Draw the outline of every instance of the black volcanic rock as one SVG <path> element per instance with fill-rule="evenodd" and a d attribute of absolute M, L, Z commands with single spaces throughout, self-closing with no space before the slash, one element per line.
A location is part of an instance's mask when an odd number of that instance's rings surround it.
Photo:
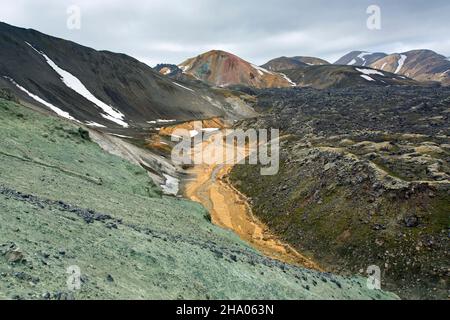
<path fill-rule="evenodd" d="M 235 187 L 251 199 L 254 214 L 272 230 L 295 248 L 310 252 L 330 271 L 359 272 L 376 261 L 383 271 L 383 283 L 404 298 L 415 299 L 421 298 L 446 299 L 448 295 L 446 284 L 448 276 L 448 216 L 450 200 L 449 115 L 450 87 L 404 86 L 393 85 L 389 86 L 351 86 L 339 89 L 331 88 L 320 90 L 309 88 L 273 89 L 259 90 L 257 108 L 262 112 L 260 117 L 237 123 L 240 128 L 280 128 L 280 165 L 278 173 L 272 176 L 261 176 L 260 166 L 244 165 L 234 167 L 229 176 Z"/>

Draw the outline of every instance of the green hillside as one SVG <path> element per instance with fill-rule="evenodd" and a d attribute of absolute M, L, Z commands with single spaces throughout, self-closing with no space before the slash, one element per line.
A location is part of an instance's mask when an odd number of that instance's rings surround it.
<path fill-rule="evenodd" d="M 0 99 L 0 241 L 0 299 L 83 299 L 92 298 L 133 299 L 269 299 L 282 298 L 295 299 L 395 298 L 390 294 L 366 289 L 364 279 L 347 279 L 296 268 L 265 258 L 247 246 L 234 235 L 211 224 L 206 211 L 198 204 L 177 198 L 162 196 L 159 187 L 155 186 L 143 169 L 102 151 L 99 146 L 90 141 L 88 132 L 65 121 L 36 113 L 13 102 Z M 81 290 L 70 292 L 67 286 L 68 266 L 78 266 L 81 271 Z"/>

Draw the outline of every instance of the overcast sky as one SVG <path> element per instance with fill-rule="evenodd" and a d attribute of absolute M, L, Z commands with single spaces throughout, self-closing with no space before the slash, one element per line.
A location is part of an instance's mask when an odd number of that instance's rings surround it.
<path fill-rule="evenodd" d="M 401 52 L 413 49 L 428 48 L 450 57 L 450 0 L 252 0 L 40 0 L 1 0 L 0 20 L 18 26 L 36 29 L 42 32 L 74 41 L 93 48 L 125 53 L 151 65 L 163 62 L 178 64 L 188 58 L 212 49 L 220 49 L 232 52 L 253 63 L 262 64 L 273 58 L 281 56 L 310 55 L 326 59 L 332 62 L 349 51 L 358 50 L 391 52 Z M 368 6 L 374 4 L 381 8 L 381 30 L 369 30 L 365 24 L 369 16 L 366 12 Z M 67 8 L 71 5 L 77 5 L 81 10 L 81 29 L 67 29 Z"/>

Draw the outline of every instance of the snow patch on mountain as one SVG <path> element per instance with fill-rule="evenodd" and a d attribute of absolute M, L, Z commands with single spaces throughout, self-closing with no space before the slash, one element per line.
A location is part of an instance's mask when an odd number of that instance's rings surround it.
<path fill-rule="evenodd" d="M 15 80 L 9 77 L 5 76 L 3 77 L 8 80 L 13 84 L 19 89 L 24 92 L 33 99 L 38 102 L 44 105 L 54 112 L 58 115 L 64 118 L 78 122 L 80 122 L 78 120 L 73 117 L 67 112 L 64 111 L 34 94 L 30 92 L 26 89 L 18 84 Z"/>
<path fill-rule="evenodd" d="M 279 74 L 287 81 L 292 85 L 290 86 L 297 86 L 297 84 L 291 80 L 288 76 L 282 73 Z"/>
<path fill-rule="evenodd" d="M 370 69 L 366 69 L 356 68 L 356 70 L 366 75 L 371 75 L 378 74 L 376 75 L 386 76 L 381 72 L 376 70 Z"/>
<path fill-rule="evenodd" d="M 347 64 L 349 65 L 353 65 L 357 63 L 358 62 L 354 59 L 353 59 Z"/>
<path fill-rule="evenodd" d="M 361 76 L 361 77 L 368 81 L 377 81 L 375 80 L 369 76 L 367 75 L 363 75 L 365 74 L 359 76 Z"/>
<path fill-rule="evenodd" d="M 395 72 L 394 73 L 396 74 L 400 72 L 403 67 L 404 64 L 407 58 L 407 56 L 402 54 L 401 56 L 400 54 L 400 59 L 398 61 L 398 66 Z"/>
<path fill-rule="evenodd" d="M 163 174 L 164 178 L 166 179 L 164 184 L 161 185 L 161 187 L 164 193 L 170 195 L 177 195 L 179 190 L 179 181 L 178 179 L 167 174 Z"/>
<path fill-rule="evenodd" d="M 360 58 L 363 62 L 363 66 L 365 66 L 367 62 L 365 58 L 364 57 L 372 54 L 368 52 L 363 52 L 356 57 Z"/>
<path fill-rule="evenodd" d="M 88 121 L 84 123 L 87 125 L 93 127 L 106 128 L 106 126 L 100 124 L 92 121 Z"/>
<path fill-rule="evenodd" d="M 180 64 L 176 66 L 181 69 L 182 73 L 186 74 L 190 72 L 189 71 L 193 69 L 193 67 L 195 60 L 191 59 L 191 61 L 190 62 L 186 62 L 186 64 Z M 197 80 L 201 80 L 198 76 L 193 73 L 191 75 L 195 77 Z"/>
<path fill-rule="evenodd" d="M 269 74 L 273 74 L 273 72 L 269 71 L 268 70 L 253 64 L 251 64 L 252 67 L 256 69 L 261 76 L 265 74 L 263 73 Z"/>
<path fill-rule="evenodd" d="M 184 89 L 195 93 L 196 92 L 192 89 L 186 87 L 178 83 L 174 82 L 173 81 L 174 84 Z"/>
<path fill-rule="evenodd" d="M 387 62 L 383 63 L 383 64 L 381 68 L 381 70 L 384 70 L 385 66 L 386 68 Z"/>
<path fill-rule="evenodd" d="M 60 76 L 62 81 L 65 85 L 93 103 L 101 109 L 102 109 L 104 113 L 100 113 L 102 117 L 115 123 L 125 128 L 129 126 L 124 120 L 125 115 L 103 102 L 97 98 L 84 86 L 80 80 L 65 70 L 59 67 L 44 53 L 40 51 L 33 47 L 30 43 L 26 42 L 34 51 L 43 56 L 46 61 L 55 72 Z"/>
<path fill-rule="evenodd" d="M 132 137 L 124 135 L 117 134 L 113 133 L 110 133 L 110 135 L 115 136 L 121 138 L 125 138 L 132 139 Z"/>
<path fill-rule="evenodd" d="M 164 119 L 157 119 L 156 122 L 159 123 L 168 123 L 175 122 L 178 120 L 172 119 L 168 119 L 170 120 Z"/>

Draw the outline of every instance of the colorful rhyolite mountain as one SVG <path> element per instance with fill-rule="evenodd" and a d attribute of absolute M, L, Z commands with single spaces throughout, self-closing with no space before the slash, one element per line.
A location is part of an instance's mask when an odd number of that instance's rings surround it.
<path fill-rule="evenodd" d="M 416 50 L 398 54 L 372 53 L 364 51 L 354 51 L 347 54 L 333 64 L 319 58 L 301 56 L 276 58 L 259 67 L 227 52 L 215 50 L 187 60 L 178 66 L 170 65 L 159 65 L 156 69 L 162 74 L 173 78 L 180 77 L 180 68 L 183 72 L 181 74 L 185 79 L 195 79 L 203 81 L 211 85 L 224 87 L 235 85 L 242 85 L 259 88 L 299 86 L 309 86 L 317 88 L 341 87 L 359 85 L 379 85 L 383 86 L 396 85 L 429 85 L 429 82 L 435 82 L 444 85 L 450 85 L 450 59 L 429 50 Z M 361 74 L 357 67 L 376 69 L 384 73 Z M 379 75 L 383 78 L 376 79 Z"/>
<path fill-rule="evenodd" d="M 381 70 L 391 72 L 409 77 L 419 81 L 436 81 L 440 82 L 444 85 L 450 85 L 450 62 L 448 58 L 433 51 L 429 50 L 415 50 L 397 54 L 391 54 L 371 64 L 371 67 Z"/>
<path fill-rule="evenodd" d="M 294 85 L 285 75 L 271 71 L 250 63 L 230 53 L 218 50 L 213 50 L 187 60 L 179 65 L 183 72 L 207 83 L 211 85 L 224 87 L 234 85 L 244 85 L 259 88 L 289 87 Z"/>

